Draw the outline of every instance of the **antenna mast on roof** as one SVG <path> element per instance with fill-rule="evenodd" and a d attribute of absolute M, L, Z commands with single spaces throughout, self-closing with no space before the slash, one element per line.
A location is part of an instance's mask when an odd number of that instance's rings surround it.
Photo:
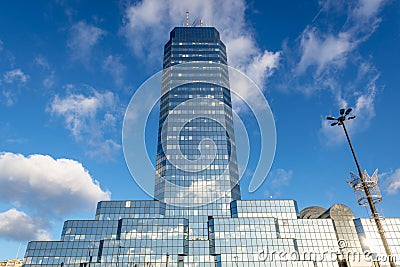
<path fill-rule="evenodd" d="M 190 12 L 186 11 L 186 27 L 190 26 L 189 25 L 189 13 Z"/>
<path fill-rule="evenodd" d="M 194 27 L 196 27 L 197 21 L 197 17 L 196 17 L 193 22 L 191 26 Z"/>
<path fill-rule="evenodd" d="M 200 27 L 204 26 L 203 25 L 203 21 L 204 20 L 200 19 Z"/>

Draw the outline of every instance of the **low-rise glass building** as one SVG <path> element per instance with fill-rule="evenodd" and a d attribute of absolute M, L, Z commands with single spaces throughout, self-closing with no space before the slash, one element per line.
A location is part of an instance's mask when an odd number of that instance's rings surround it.
<path fill-rule="evenodd" d="M 372 219 L 355 219 L 352 213 L 346 206 L 338 204 L 312 218 L 307 218 L 308 213 L 298 211 L 296 202 L 292 200 L 239 200 L 231 202 L 229 216 L 208 216 L 205 237 L 192 236 L 191 221 L 185 218 L 169 217 L 165 215 L 165 205 L 157 201 L 116 201 L 98 202 L 95 220 L 73 220 L 65 222 L 60 241 L 33 241 L 29 243 L 26 253 L 24 266 L 166 266 L 389 266 L 375 225 Z M 400 227 L 400 219 L 387 218 L 383 222 L 389 244 L 395 257 L 400 251 L 399 239 Z"/>

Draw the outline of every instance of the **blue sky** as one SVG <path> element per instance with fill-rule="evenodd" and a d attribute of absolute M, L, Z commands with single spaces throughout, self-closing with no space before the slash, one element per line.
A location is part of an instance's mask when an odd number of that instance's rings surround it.
<path fill-rule="evenodd" d="M 144 199 L 149 198 L 132 179 L 123 157 L 121 135 L 124 112 L 135 90 L 152 75 L 161 69 L 163 44 L 169 39 L 169 30 L 184 23 L 186 10 L 190 10 L 190 21 L 202 18 L 205 24 L 217 27 L 227 47 L 230 64 L 252 78 L 264 92 L 275 118 L 277 137 L 276 155 L 269 177 L 255 193 L 248 193 L 249 174 L 241 182 L 243 199 L 296 199 L 300 209 L 314 204 L 328 208 L 335 203 L 347 204 L 360 217 L 369 216 L 364 208 L 357 205 L 352 189 L 345 183 L 350 171 L 357 172 L 341 128 L 331 128 L 324 119 L 328 115 L 338 115 L 339 108 L 352 107 L 357 118 L 347 124 L 361 165 L 371 174 L 378 167 L 383 200 L 380 207 L 386 217 L 399 217 L 400 193 L 399 127 L 398 122 L 400 93 L 398 89 L 400 64 L 400 2 L 387 0 L 263 1 L 220 0 L 166 1 L 147 0 L 139 1 L 60 1 L 0 1 L 0 259 L 14 258 L 20 245 L 19 257 L 23 256 L 28 241 L 35 239 L 59 239 L 64 219 L 93 219 L 97 200 Z M 149 125 L 146 138 L 150 156 L 154 156 L 156 143 L 156 127 Z"/>

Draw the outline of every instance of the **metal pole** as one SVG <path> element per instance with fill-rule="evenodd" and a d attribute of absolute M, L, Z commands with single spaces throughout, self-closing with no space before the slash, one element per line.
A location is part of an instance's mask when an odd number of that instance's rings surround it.
<path fill-rule="evenodd" d="M 170 266 L 169 265 L 169 255 L 167 252 L 166 257 L 166 267 Z"/>
<path fill-rule="evenodd" d="M 396 267 L 395 262 L 394 264 L 391 252 L 391 251 L 386 238 L 385 233 L 380 220 L 379 215 L 377 211 L 368 187 L 362 172 L 359 164 L 353 147 L 351 141 L 344 123 L 344 119 L 340 121 L 343 127 L 348 142 L 351 149 L 352 154 L 355 161 L 362 184 L 364 190 L 366 195 L 369 206 L 371 211 L 381 239 L 386 253 L 389 259 L 390 266 L 392 267 Z"/>

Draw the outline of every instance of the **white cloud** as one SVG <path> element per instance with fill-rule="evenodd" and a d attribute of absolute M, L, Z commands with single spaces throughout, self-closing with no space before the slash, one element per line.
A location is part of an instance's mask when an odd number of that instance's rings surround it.
<path fill-rule="evenodd" d="M 357 6 L 350 2 L 340 4 L 327 1 L 321 3 L 323 9 L 327 12 L 338 12 L 347 13 L 347 21 L 339 31 L 332 30 L 327 32 L 320 32 L 316 26 L 307 26 L 303 32 L 301 38 L 301 58 L 296 70 L 301 73 L 305 71 L 308 67 L 316 66 L 318 74 L 326 68 L 340 66 L 345 64 L 348 58 L 350 52 L 357 48 L 360 44 L 367 40 L 377 27 L 380 21 L 377 15 L 385 0 L 363 0 L 358 2 Z M 335 9 L 327 8 L 335 5 Z"/>
<path fill-rule="evenodd" d="M 26 83 L 29 79 L 29 75 L 28 75 L 24 73 L 19 69 L 15 69 L 7 72 L 3 75 L 3 81 L 7 83 L 15 83 L 13 82 Z"/>
<path fill-rule="evenodd" d="M 346 127 L 350 134 L 362 130 L 366 128 L 371 120 L 371 119 L 375 117 L 375 98 L 377 89 L 376 82 L 380 75 L 376 75 L 375 77 L 370 80 L 366 87 L 364 92 L 356 92 L 355 103 L 353 107 L 352 115 L 356 115 L 356 119 L 346 122 Z M 321 120 L 321 126 L 320 135 L 323 144 L 328 145 L 335 145 L 340 143 L 346 140 L 343 131 L 342 127 L 335 126 L 335 127 L 330 126 L 331 121 L 327 121 L 324 116 Z M 346 100 L 340 97 L 337 100 L 338 104 L 338 108 L 349 108 L 350 106 Z M 334 116 L 338 116 L 338 114 L 330 114 Z"/>
<path fill-rule="evenodd" d="M 3 46 L 4 44 L 2 40 L 0 40 L 0 52 L 3 50 Z"/>
<path fill-rule="evenodd" d="M 278 197 L 281 193 L 279 190 L 283 187 L 288 185 L 291 180 L 293 176 L 293 171 L 291 170 L 287 170 L 280 168 L 273 170 L 268 174 L 266 181 L 266 186 L 269 189 L 264 192 L 265 197 L 266 196 L 273 197 Z"/>
<path fill-rule="evenodd" d="M 3 78 L 0 82 L 1 87 L 0 103 L 2 103 L 6 105 L 6 106 L 10 106 L 14 105 L 17 100 L 17 96 L 20 88 L 26 84 L 30 77 L 26 74 L 20 69 L 14 69 L 9 71 L 8 71 L 3 74 Z"/>
<path fill-rule="evenodd" d="M 13 208 L 0 214 L 0 237 L 4 238 L 18 241 L 39 240 L 45 241 L 50 239 L 50 234 L 44 229 L 48 226 L 42 219 L 31 217 L 25 213 L 17 210 Z"/>
<path fill-rule="evenodd" d="M 36 211 L 37 214 L 45 217 L 60 216 L 73 212 L 80 211 L 85 211 L 93 209 L 99 200 L 110 200 L 110 192 L 102 190 L 98 182 L 92 178 L 88 171 L 83 167 L 81 163 L 74 160 L 62 158 L 60 159 L 55 159 L 47 155 L 36 154 L 25 157 L 24 155 L 7 152 L 0 153 L 0 201 L 7 203 L 11 203 L 16 206 Z"/>
<path fill-rule="evenodd" d="M 329 63 L 336 66 L 344 65 L 346 62 L 346 56 L 354 46 L 352 44 L 348 33 L 340 33 L 336 36 L 331 34 L 319 35 L 315 28 L 308 28 L 302 33 L 301 44 L 302 54 L 301 59 L 297 67 L 298 72 L 302 73 L 309 67 L 313 65 L 317 67 L 317 73 L 321 72 Z"/>
<path fill-rule="evenodd" d="M 278 169 L 277 169 L 270 172 L 267 179 L 268 183 L 273 187 L 279 187 L 288 185 L 293 175 L 293 171 L 291 170 L 280 169 L 282 168 Z"/>
<path fill-rule="evenodd" d="M 54 86 L 55 82 L 55 74 L 53 70 L 48 76 L 44 78 L 42 83 L 45 88 L 50 88 Z"/>
<path fill-rule="evenodd" d="M 116 128 L 117 118 L 120 112 L 118 105 L 118 97 L 109 91 L 101 93 L 92 88 L 85 88 L 87 95 L 70 93 L 66 97 L 55 96 L 47 110 L 53 115 L 64 118 L 65 125 L 77 141 L 85 141 L 91 147 L 91 151 L 86 152 L 90 155 L 101 155 L 106 159 L 119 150 L 121 146 L 111 139 L 107 137 L 107 134 L 111 134 L 115 132 Z M 70 88 L 75 88 L 71 84 Z"/>
<path fill-rule="evenodd" d="M 35 63 L 45 69 L 50 69 L 50 64 L 49 64 L 47 59 L 45 57 L 41 56 L 37 56 L 35 59 Z"/>
<path fill-rule="evenodd" d="M 256 55 L 253 59 L 246 67 L 245 71 L 249 76 L 256 84 L 262 88 L 264 87 L 266 78 L 270 77 L 278 66 L 280 56 L 280 52 L 274 52 L 264 51 L 264 54 Z"/>
<path fill-rule="evenodd" d="M 377 12 L 379 12 L 383 5 L 388 0 L 362 0 L 358 1 L 358 6 L 354 10 L 354 16 L 360 19 L 367 18 L 367 19 L 372 17 L 376 15 Z"/>
<path fill-rule="evenodd" d="M 317 18 L 313 20 L 313 24 L 306 27 L 299 38 L 299 47 L 300 57 L 290 73 L 291 77 L 283 80 L 293 81 L 294 85 L 287 85 L 300 91 L 308 96 L 325 91 L 331 93 L 334 98 L 335 113 L 329 115 L 336 115 L 338 109 L 352 107 L 358 119 L 346 124 L 352 133 L 365 129 L 369 124 L 370 120 L 375 116 L 375 97 L 379 87 L 377 83 L 379 72 L 370 61 L 370 59 L 364 59 L 358 48 L 363 43 L 367 41 L 380 24 L 379 12 L 387 0 L 375 0 L 345 1 L 325 0 L 319 2 L 321 8 Z M 323 116 L 321 123 L 320 136 L 323 144 L 337 144 L 346 140 L 339 127 L 332 128 Z M 332 22 L 332 18 L 340 18 L 344 23 L 340 25 L 336 21 Z M 289 48 L 287 54 L 291 55 Z M 353 73 L 357 75 L 348 76 Z"/>
<path fill-rule="evenodd" d="M 48 61 L 45 57 L 41 56 L 37 56 L 35 59 L 35 63 L 43 69 L 46 74 L 45 73 L 45 77 L 42 82 L 44 88 L 52 88 L 55 83 L 55 72 L 50 65 Z"/>
<path fill-rule="evenodd" d="M 105 31 L 95 26 L 90 25 L 83 21 L 81 21 L 71 26 L 69 34 L 69 38 L 67 44 L 68 47 L 71 51 L 74 59 L 78 59 L 86 61 L 90 55 L 91 50 L 98 41 L 105 35 Z"/>
<path fill-rule="evenodd" d="M 15 104 L 16 99 L 15 95 L 14 95 L 8 90 L 3 89 L 2 92 L 2 98 L 4 99 L 1 99 L 0 103 L 2 102 L 7 106 L 9 107 Z"/>
<path fill-rule="evenodd" d="M 388 194 L 392 194 L 392 195 L 397 193 L 400 187 L 400 168 L 399 168 L 394 171 L 382 174 L 383 180 L 384 189 Z"/>
<path fill-rule="evenodd" d="M 207 26 L 214 26 L 221 32 L 221 38 L 227 46 L 228 60 L 230 65 L 243 71 L 261 87 L 265 86 L 265 80 L 273 71 L 278 65 L 280 54 L 279 52 L 274 53 L 259 48 L 254 37 L 251 32 L 251 26 L 245 22 L 245 15 L 246 5 L 244 0 L 199 0 L 189 1 L 169 0 L 161 6 L 157 0 L 144 0 L 127 7 L 124 19 L 124 24 L 121 30 L 133 51 L 136 55 L 153 61 L 162 58 L 162 48 L 168 39 L 167 33 L 174 27 L 183 25 L 185 18 L 185 11 L 191 11 L 190 24 L 197 18 L 197 21 L 201 18 Z M 257 71 L 254 73 L 250 71 Z"/>
<path fill-rule="evenodd" d="M 166 17 L 168 13 L 166 9 L 169 5 L 166 3 L 161 5 L 158 1 L 150 0 L 146 0 L 144 1 L 139 1 L 126 9 L 124 19 L 124 24 L 121 30 L 127 40 L 135 55 L 143 58 L 147 57 L 145 55 L 152 60 L 156 59 L 155 55 L 163 55 L 159 48 L 160 48 L 163 42 L 162 33 L 168 32 L 168 27 L 169 21 L 162 23 L 164 18 Z M 155 53 L 155 51 L 159 51 L 159 53 Z"/>
<path fill-rule="evenodd" d="M 303 73 L 308 67 L 315 66 L 318 74 L 327 69 L 345 64 L 348 59 L 350 53 L 362 43 L 366 41 L 376 29 L 380 21 L 378 13 L 387 0 L 364 0 L 353 2 L 345 2 L 328 0 L 320 2 L 322 13 L 334 13 L 345 14 L 347 17 L 346 21 L 338 31 L 333 27 L 328 27 L 329 30 L 325 32 L 318 30 L 318 26 L 307 26 L 301 36 L 301 41 L 300 45 L 301 53 L 301 58 L 296 69 L 298 72 Z"/>
<path fill-rule="evenodd" d="M 105 139 L 107 140 L 97 141 L 93 141 L 89 140 L 89 144 L 92 148 L 94 148 L 89 151 L 87 151 L 87 154 L 92 157 L 96 157 L 107 160 L 109 156 L 114 154 L 121 149 L 121 145 L 115 142 L 114 140 L 110 139 Z"/>
<path fill-rule="evenodd" d="M 111 92 L 100 93 L 93 89 L 92 95 L 88 96 L 81 94 L 70 94 L 63 98 L 58 96 L 54 98 L 48 110 L 53 114 L 63 116 L 65 120 L 66 126 L 76 138 L 80 138 L 83 133 L 91 130 L 87 128 L 91 124 L 100 110 L 104 108 L 109 108 L 115 106 L 115 95 Z"/>
<path fill-rule="evenodd" d="M 111 74 L 116 84 L 120 86 L 123 85 L 125 67 L 121 62 L 121 58 L 118 56 L 109 55 L 104 61 L 103 64 L 103 70 Z"/>

